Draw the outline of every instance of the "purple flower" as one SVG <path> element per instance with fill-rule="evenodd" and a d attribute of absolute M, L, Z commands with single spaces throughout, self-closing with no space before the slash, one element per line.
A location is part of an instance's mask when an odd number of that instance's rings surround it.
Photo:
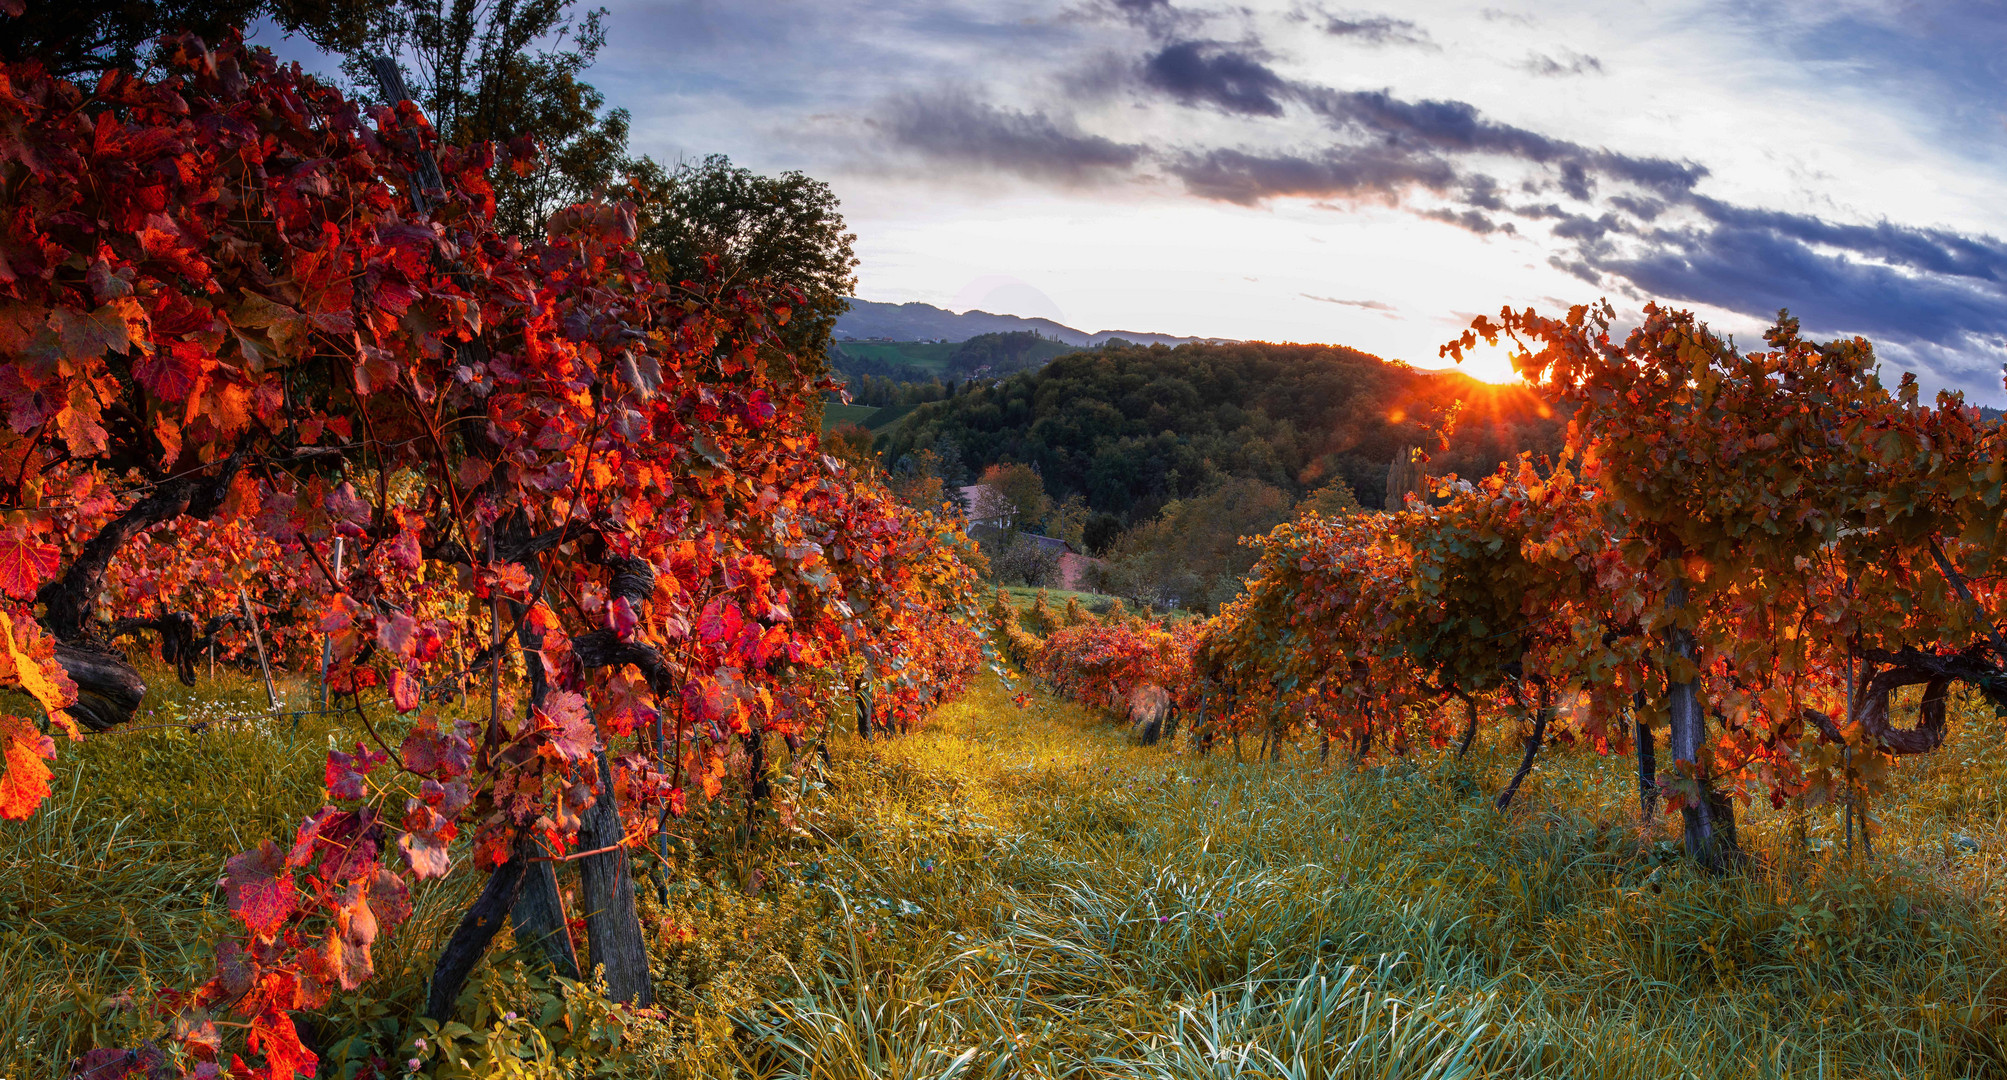
<path fill-rule="evenodd" d="M 1159 915 L 1157 918 L 1157 923 L 1162 924 L 1169 922 L 1169 916 Z"/>
<path fill-rule="evenodd" d="M 412 1058 L 408 1060 L 407 1065 L 408 1069 L 415 1071 L 421 1067 L 421 1061 L 417 1058 Z"/>

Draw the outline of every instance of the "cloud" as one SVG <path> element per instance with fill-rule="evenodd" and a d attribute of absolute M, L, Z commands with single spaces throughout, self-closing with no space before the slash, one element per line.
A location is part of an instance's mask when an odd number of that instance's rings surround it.
<path fill-rule="evenodd" d="M 1329 16 L 1323 24 L 1324 31 L 1333 36 L 1352 39 L 1375 45 L 1404 45 L 1434 48 L 1434 44 L 1427 32 L 1412 21 L 1384 16 Z"/>
<path fill-rule="evenodd" d="M 1545 76 L 1576 76 L 1590 74 L 1604 75 L 1604 69 L 1600 60 L 1593 56 L 1565 50 L 1560 58 L 1538 53 L 1531 53 L 1518 66 L 1536 75 Z"/>
<path fill-rule="evenodd" d="M 1365 146 L 1340 145 L 1318 154 L 1280 154 L 1222 150 L 1180 152 L 1170 170 L 1198 194 L 1245 204 L 1276 195 L 1353 193 L 1366 188 L 1385 193 L 1410 182 L 1438 188 L 1450 177 L 1442 156 L 1493 154 L 1552 168 L 1552 184 L 1573 199 L 1588 201 L 1602 180 L 1637 186 L 1663 197 L 1691 191 L 1708 171 L 1697 163 L 1619 154 L 1486 119 L 1473 104 L 1456 100 L 1399 98 L 1385 90 L 1344 90 L 1288 79 L 1269 67 L 1255 50 L 1208 41 L 1186 40 L 1165 45 L 1143 63 L 1140 83 L 1188 107 L 1209 107 L 1236 117 L 1279 119 L 1289 102 L 1299 103 L 1330 126 Z"/>
<path fill-rule="evenodd" d="M 1184 41 L 1167 45 L 1144 63 L 1143 75 L 1144 84 L 1167 93 L 1184 105 L 1209 104 L 1225 113 L 1252 116 L 1280 117 L 1283 112 L 1282 99 L 1291 95 L 1291 87 L 1280 76 L 1253 57 L 1212 42 Z"/>
<path fill-rule="evenodd" d="M 1278 197 L 1337 198 L 1387 198 L 1413 186 L 1440 191 L 1453 185 L 1457 174 L 1446 162 L 1382 146 L 1336 147 L 1313 154 L 1264 154 L 1226 148 L 1180 154 L 1165 161 L 1165 170 L 1182 181 L 1190 192 L 1205 197 L 1248 206 Z"/>
<path fill-rule="evenodd" d="M 1396 306 L 1381 301 L 1369 300 L 1358 300 L 1319 296 L 1307 293 L 1299 293 L 1303 298 L 1319 302 L 1387 313 L 1395 312 L 1399 310 Z"/>
<path fill-rule="evenodd" d="M 1539 248 L 1528 257 L 1629 301 L 1657 298 L 1765 321 L 1787 306 L 1816 334 L 1861 333 L 1875 340 L 1888 357 L 1998 399 L 1997 364 L 2007 353 L 2007 242 L 1981 232 L 1833 219 L 1832 212 L 1789 212 L 1716 197 L 1707 165 L 1609 146 L 1550 128 L 1515 124 L 1467 99 L 1420 96 L 1306 73 L 1280 59 L 1304 41 L 1433 48 L 1428 32 L 1398 15 L 1338 13 L 1307 0 L 1282 20 L 1297 38 L 1269 37 L 1277 24 L 1238 8 L 1174 5 L 1166 0 L 1069 0 L 1089 17 L 1062 24 L 1085 36 L 1044 61 L 1011 67 L 1011 85 L 1067 106 L 996 103 L 965 91 L 927 90 L 962 77 L 947 68 L 907 74 L 871 120 L 890 148 L 944 165 L 948 174 L 983 171 L 1065 186 L 1112 179 L 1153 179 L 1180 187 L 1190 197 L 1247 206 L 1288 198 L 1340 212 L 1363 200 L 1399 207 L 1412 216 Z M 1600 58 L 1521 35 L 1519 68 L 1541 78 L 1608 76 L 1612 93 L 1639 76 L 1630 60 L 1611 73 Z M 1526 16 L 1488 10 L 1486 32 L 1511 33 Z M 1303 293 L 1304 299 L 1372 311 L 1378 302 Z M 1911 33 L 1904 24 L 1891 32 L 1943 44 L 1949 32 Z M 1087 97 L 1109 107 L 1073 117 Z M 1884 23 L 1857 12 L 1845 24 Z"/>
<path fill-rule="evenodd" d="M 1976 348 L 2000 354 L 2007 345 L 2007 280 L 1982 275 L 1934 272 L 1919 260 L 1875 261 L 1879 245 L 1872 242 L 1848 247 L 1817 247 L 1756 215 L 1755 219 L 1677 230 L 1655 230 L 1640 249 L 1624 252 L 1585 249 L 1584 260 L 1595 271 L 1620 276 L 1645 293 L 1668 299 L 1706 304 L 1763 319 L 1788 306 L 1809 327 L 1904 343 Z"/>
<path fill-rule="evenodd" d="M 978 102 L 963 92 L 922 97 L 911 96 L 895 100 L 880 125 L 895 145 L 950 163 L 1011 172 L 1025 177 L 1079 183 L 1096 173 L 1132 168 L 1144 157 L 1144 148 L 1080 131 L 1070 120 L 1054 119 L 1041 112 L 1023 112 Z"/>

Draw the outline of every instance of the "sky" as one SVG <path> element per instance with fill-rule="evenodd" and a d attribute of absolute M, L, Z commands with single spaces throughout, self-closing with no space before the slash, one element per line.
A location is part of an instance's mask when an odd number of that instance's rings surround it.
<path fill-rule="evenodd" d="M 1699 0 L 1345 4 L 1281 0 L 1219 6 L 1158 0 L 606 0 L 611 38 L 589 78 L 634 117 L 634 149 L 668 163 L 720 152 L 757 171 L 802 170 L 831 184 L 857 237 L 860 298 L 1053 318 L 1084 330 L 1122 329 L 1225 338 L 1339 343 L 1426 367 L 1475 314 L 1528 306 L 1551 312 L 1604 297 L 1632 317 L 1649 300 L 1692 308 L 1748 346 L 1785 306 L 1815 335 L 1870 337 L 1887 367 L 1987 404 L 2007 405 L 2007 4 L 1999 0 Z M 1486 355 L 1473 374 L 1500 375 L 1502 357 Z"/>

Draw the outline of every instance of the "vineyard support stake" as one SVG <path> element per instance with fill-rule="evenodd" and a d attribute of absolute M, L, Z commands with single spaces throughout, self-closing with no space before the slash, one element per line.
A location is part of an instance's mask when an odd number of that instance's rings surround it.
<path fill-rule="evenodd" d="M 270 709 L 276 711 L 278 707 L 278 702 L 266 651 L 262 642 L 262 636 L 255 611 L 243 587 L 239 587 L 240 599 L 252 637 L 259 662 Z"/>
<path fill-rule="evenodd" d="M 330 634 L 325 637 L 320 666 L 320 705 L 325 709 L 329 703 L 328 670 L 332 661 L 333 645 L 333 636 Z M 331 589 L 338 590 L 344 551 L 344 538 L 336 537 L 332 565 L 335 580 L 330 582 Z M 211 648 L 213 676 L 213 644 Z"/>

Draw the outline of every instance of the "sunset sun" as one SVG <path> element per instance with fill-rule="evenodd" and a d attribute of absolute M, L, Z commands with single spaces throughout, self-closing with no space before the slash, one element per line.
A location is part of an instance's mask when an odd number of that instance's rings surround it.
<path fill-rule="evenodd" d="M 1476 348 L 1466 350 L 1461 362 L 1449 365 L 1449 369 L 1457 371 L 1476 380 L 1497 385 L 1508 385 L 1519 384 L 1523 381 L 1515 371 L 1511 359 L 1514 351 L 1504 343 L 1494 346 L 1481 343 Z"/>

